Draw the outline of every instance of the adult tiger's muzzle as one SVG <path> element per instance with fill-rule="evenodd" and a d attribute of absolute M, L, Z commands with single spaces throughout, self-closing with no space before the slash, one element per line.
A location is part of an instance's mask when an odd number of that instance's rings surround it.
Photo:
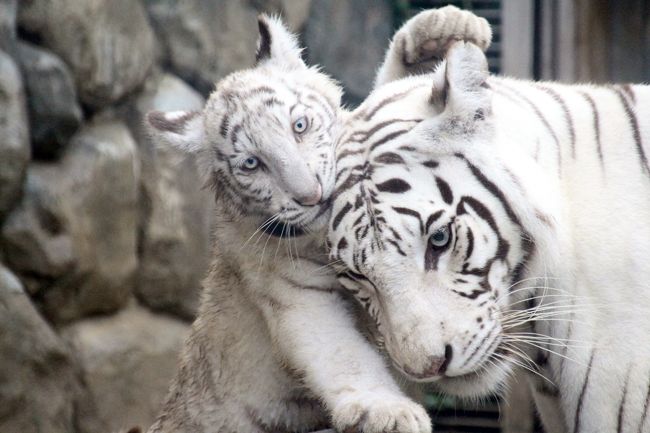
<path fill-rule="evenodd" d="M 416 289 L 395 291 L 393 295 L 382 295 L 383 321 L 381 328 L 389 355 L 398 368 L 413 380 L 423 382 L 435 381 L 443 377 L 460 376 L 475 371 L 484 359 L 483 354 L 489 350 L 500 334 L 500 327 L 482 307 L 466 302 L 456 294 L 442 288 L 432 289 Z"/>

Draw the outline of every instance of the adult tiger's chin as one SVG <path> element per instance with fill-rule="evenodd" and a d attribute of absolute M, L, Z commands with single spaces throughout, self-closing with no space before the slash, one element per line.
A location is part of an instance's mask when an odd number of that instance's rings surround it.
<path fill-rule="evenodd" d="M 501 392 L 506 384 L 507 380 L 512 374 L 515 364 L 506 358 L 492 359 L 480 366 L 478 370 L 474 372 L 458 376 L 446 376 L 436 381 L 432 384 L 436 390 L 448 395 L 473 398 L 485 396 Z"/>

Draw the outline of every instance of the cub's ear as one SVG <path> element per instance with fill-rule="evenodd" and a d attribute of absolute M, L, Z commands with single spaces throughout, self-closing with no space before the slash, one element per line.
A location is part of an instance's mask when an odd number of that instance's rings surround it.
<path fill-rule="evenodd" d="M 292 69 L 307 68 L 301 57 L 302 48 L 299 47 L 296 36 L 291 33 L 285 26 L 279 17 L 273 17 L 265 14 L 258 15 L 259 36 L 257 46 L 256 60 L 258 65 L 266 65 L 270 64 L 287 69 Z"/>
<path fill-rule="evenodd" d="M 178 148 L 189 153 L 198 153 L 202 147 L 205 133 L 203 119 L 200 111 L 176 111 L 170 112 L 152 111 L 147 114 L 145 123 L 150 136 L 154 142 Z"/>
<path fill-rule="evenodd" d="M 483 52 L 475 44 L 464 42 L 459 42 L 450 48 L 446 59 L 434 74 L 434 79 L 431 96 L 431 102 L 439 112 L 451 115 L 463 121 L 484 118 L 490 113 L 491 104 L 490 93 L 488 89 L 487 79 L 489 75 L 487 61 Z"/>

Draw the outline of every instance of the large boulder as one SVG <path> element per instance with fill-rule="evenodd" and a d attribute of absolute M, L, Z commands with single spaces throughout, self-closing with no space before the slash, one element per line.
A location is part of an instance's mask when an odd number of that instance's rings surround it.
<path fill-rule="evenodd" d="M 74 429 L 75 397 L 79 390 L 79 384 L 69 350 L 63 342 L 48 325 L 34 308 L 19 281 L 9 270 L 0 264 L 0 431 L 4 433 L 71 433 Z"/>
<path fill-rule="evenodd" d="M 29 166 L 24 196 L 20 204 L 8 217 L 2 229 L 2 241 L 8 263 L 28 282 L 29 290 L 42 305 L 44 313 L 53 321 L 67 321 L 92 313 L 112 311 L 124 305 L 132 290 L 136 267 L 137 195 L 139 177 L 136 158 L 136 146 L 125 124 L 116 121 L 98 119 L 82 129 L 73 137 L 59 163 L 34 163 Z"/>
<path fill-rule="evenodd" d="M 304 35 L 305 42 L 308 48 L 309 63 L 322 65 L 328 72 L 341 81 L 346 92 L 346 101 L 355 104 L 363 100 L 371 90 L 375 72 L 382 60 L 393 31 L 393 15 L 390 2 L 386 0 L 357 0 L 353 1 L 341 0 L 320 0 L 313 3 Z"/>
<path fill-rule="evenodd" d="M 141 85 L 147 76 L 154 61 L 155 49 L 154 37 L 141 2 L 129 0 L 32 0 L 20 2 L 18 14 L 19 24 L 28 31 L 38 36 L 46 46 L 63 58 L 73 71 L 79 95 L 84 103 L 94 107 L 100 107 L 118 100 Z"/>
<path fill-rule="evenodd" d="M 258 31 L 256 17 L 260 11 L 279 12 L 281 5 L 280 0 L 235 1 L 227 0 L 146 0 L 146 6 L 156 33 L 162 43 L 165 60 L 173 72 L 191 84 L 205 96 L 211 92 L 216 81 L 229 73 L 253 65 Z"/>
<path fill-rule="evenodd" d="M 6 54 L 0 50 L 0 221 L 19 198 L 27 166 L 30 156 L 28 122 L 23 84 L 17 67 L 13 60 Z"/>
<path fill-rule="evenodd" d="M 35 158 L 50 159 L 58 157 L 72 135 L 79 128 L 82 118 L 82 112 L 77 100 L 74 84 L 68 68 L 59 57 L 45 50 L 25 42 L 19 42 L 17 46 L 17 59 L 23 74 L 28 101 L 31 136 L 32 151 Z"/>
<path fill-rule="evenodd" d="M 133 306 L 113 316 L 88 319 L 77 322 L 63 329 L 62 334 L 71 342 L 81 366 L 83 381 L 87 388 L 88 400 L 80 402 L 79 410 L 94 418 L 96 413 L 99 419 L 78 419 L 80 425 L 107 425 L 107 431 L 116 431 L 120 428 L 138 425 L 146 429 L 154 420 L 161 408 L 171 380 L 176 370 L 178 355 L 189 332 L 189 325 L 167 317 L 155 315 L 140 307 Z M 96 433 L 96 431 L 81 428 L 78 433 Z"/>
<path fill-rule="evenodd" d="M 137 140 L 141 159 L 141 191 L 139 233 L 141 237 L 139 241 L 140 262 L 136 283 L 136 294 L 141 302 L 153 309 L 166 311 L 188 319 L 193 318 L 198 306 L 201 281 L 205 275 L 210 251 L 210 220 L 214 207 L 214 196 L 202 187 L 204 183 L 199 175 L 195 158 L 174 148 L 164 147 L 151 141 L 143 126 L 144 115 L 151 110 L 173 111 L 178 110 L 202 110 L 205 99 L 177 77 L 165 74 L 156 80 L 151 80 L 144 92 L 130 105 L 126 116 Z"/>

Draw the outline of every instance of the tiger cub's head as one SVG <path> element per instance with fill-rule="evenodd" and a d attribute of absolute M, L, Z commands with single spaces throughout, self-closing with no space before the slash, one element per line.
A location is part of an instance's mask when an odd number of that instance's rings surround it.
<path fill-rule="evenodd" d="M 262 222 L 271 218 L 275 223 L 266 225 L 266 229 L 300 234 L 302 228 L 317 228 L 325 224 L 328 216 L 330 198 L 334 184 L 334 141 L 339 125 L 341 89 L 333 80 L 315 68 L 307 67 L 301 58 L 301 48 L 279 19 L 262 15 L 258 19 L 259 33 L 256 67 L 232 73 L 217 83 L 202 112 L 152 112 L 147 115 L 147 123 L 153 139 L 197 154 L 201 166 L 224 206 L 236 216 L 251 216 Z"/>
<path fill-rule="evenodd" d="M 458 43 L 450 52 L 446 61 L 434 73 L 389 84 L 375 91 L 352 115 L 344 127 L 345 132 L 337 150 L 338 177 L 328 239 L 333 259 L 340 263 L 339 276 L 341 282 L 365 308 L 377 325 L 381 341 L 399 370 L 415 381 L 435 382 L 444 391 L 459 395 L 476 395 L 495 390 L 512 369 L 514 360 L 506 337 L 510 324 L 503 316 L 515 299 L 508 294 L 512 284 L 522 278 L 524 269 L 534 250 L 528 226 L 531 205 L 522 188 L 503 165 L 496 144 L 486 58 L 474 45 Z"/>

